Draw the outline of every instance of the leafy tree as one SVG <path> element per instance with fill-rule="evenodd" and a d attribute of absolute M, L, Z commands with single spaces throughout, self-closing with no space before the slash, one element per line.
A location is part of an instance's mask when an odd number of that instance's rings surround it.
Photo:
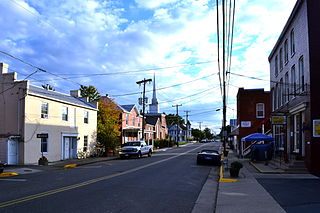
<path fill-rule="evenodd" d="M 192 129 L 191 132 L 192 136 L 197 140 L 199 141 L 203 139 L 204 138 L 204 134 L 203 131 L 202 131 L 198 129 Z"/>
<path fill-rule="evenodd" d="M 177 118 L 179 123 L 181 126 L 181 124 L 185 124 L 185 120 L 180 116 L 178 114 L 178 116 L 174 114 L 169 114 L 167 115 L 166 116 L 166 120 L 167 126 L 174 124 L 177 124 Z"/>
<path fill-rule="evenodd" d="M 203 130 L 204 136 L 206 139 L 212 139 L 213 138 L 213 134 L 211 132 L 209 128 L 206 128 Z"/>
<path fill-rule="evenodd" d="M 81 96 L 83 97 L 87 97 L 89 98 L 89 102 L 98 101 L 100 97 L 100 95 L 96 88 L 95 87 L 90 85 L 89 87 L 82 85 L 80 87 Z"/>
<path fill-rule="evenodd" d="M 97 119 L 97 135 L 98 143 L 104 147 L 106 151 L 110 150 L 114 150 L 116 147 L 120 145 L 120 141 L 119 137 L 121 136 L 121 130 L 120 132 L 121 124 L 121 118 L 120 120 L 121 111 L 118 109 L 116 104 L 111 100 L 107 98 L 103 98 L 99 100 L 99 109 Z"/>

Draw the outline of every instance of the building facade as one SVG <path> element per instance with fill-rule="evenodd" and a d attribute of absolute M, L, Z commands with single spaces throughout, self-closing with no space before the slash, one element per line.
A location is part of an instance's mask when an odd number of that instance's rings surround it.
<path fill-rule="evenodd" d="M 94 151 L 96 140 L 97 116 L 97 103 L 88 103 L 85 98 L 80 97 L 80 91 L 76 90 L 70 91 L 70 95 L 60 93 L 32 85 L 26 80 L 18 82 L 16 73 L 8 73 L 8 65 L 0 63 L 0 126 L 0 160 L 8 164 L 37 164 L 40 157 L 45 156 L 50 161 L 55 161 L 73 158 L 77 158 L 79 153 L 89 155 Z"/>
<path fill-rule="evenodd" d="M 271 107 L 271 96 L 269 91 L 264 91 L 264 89 L 249 89 L 239 88 L 237 96 L 237 114 L 238 130 L 232 130 L 239 135 L 234 135 L 237 141 L 236 147 L 238 154 L 244 155 L 246 154 L 246 150 L 251 151 L 247 147 L 251 146 L 251 142 L 241 142 L 242 138 L 253 133 L 267 133 L 270 128 L 270 123 L 268 126 L 268 119 L 270 119 Z"/>
<path fill-rule="evenodd" d="M 276 139 L 276 148 L 280 158 L 286 163 L 291 163 L 298 160 L 303 160 L 310 172 L 320 175 L 320 139 L 319 128 L 320 112 L 319 108 L 320 104 L 320 97 L 318 93 L 320 89 L 319 81 L 320 77 L 319 73 L 320 65 L 319 55 L 320 45 L 319 39 L 320 33 L 318 21 L 319 18 L 320 2 L 311 0 L 298 0 L 282 32 L 269 57 L 272 100 L 273 134 Z"/>

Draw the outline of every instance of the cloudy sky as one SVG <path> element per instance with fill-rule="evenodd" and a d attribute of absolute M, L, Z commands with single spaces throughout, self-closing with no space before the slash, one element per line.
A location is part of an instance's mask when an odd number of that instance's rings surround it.
<path fill-rule="evenodd" d="M 70 90 L 78 89 L 80 85 L 94 85 L 102 95 L 108 94 L 121 104 L 136 104 L 142 90 L 135 82 L 147 78 L 152 78 L 156 75 L 157 94 L 161 112 L 175 113 L 174 104 L 183 104 L 179 109 L 179 114 L 184 115 L 189 110 L 189 118 L 194 128 L 200 127 L 198 122 L 202 122 L 202 128 L 208 127 L 218 131 L 221 126 L 222 112 L 216 110 L 222 108 L 222 100 L 219 82 L 217 59 L 217 38 L 216 1 L 206 0 L 45 0 L 0 0 L 0 50 L 10 54 L 45 70 L 50 73 L 37 72 L 27 79 L 36 85 L 50 84 L 58 91 L 66 93 Z M 233 51 L 228 97 L 227 119 L 236 117 L 235 98 L 239 87 L 250 88 L 264 88 L 269 91 L 269 71 L 268 56 L 291 12 L 297 0 L 236 0 Z M 18 72 L 18 79 L 23 79 L 37 70 L 6 55 L 0 53 L 0 61 L 9 64 L 10 71 Z M 236 76 L 240 74 L 267 79 L 262 81 Z M 152 91 L 152 83 L 146 89 Z M 151 99 L 152 93 L 148 92 L 147 96 Z"/>

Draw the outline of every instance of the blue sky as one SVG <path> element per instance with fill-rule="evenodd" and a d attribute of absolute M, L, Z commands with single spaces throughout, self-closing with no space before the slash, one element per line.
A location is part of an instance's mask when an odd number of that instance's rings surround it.
<path fill-rule="evenodd" d="M 189 109 L 190 120 L 194 128 L 198 128 L 198 122 L 203 122 L 201 127 L 208 127 L 218 131 L 221 126 L 222 113 L 215 110 L 223 106 L 219 85 L 217 62 L 216 21 L 215 1 L 205 0 L 66 0 L 0 0 L 0 49 L 50 72 L 69 79 L 65 80 L 49 74 L 37 72 L 29 80 L 36 85 L 47 83 L 53 86 L 58 91 L 66 93 L 70 90 L 79 88 L 79 84 L 95 86 L 102 95 L 108 94 L 121 104 L 137 104 L 138 95 L 117 96 L 142 91 L 135 82 L 147 78 L 152 78 L 156 73 L 156 83 L 158 88 L 170 87 L 157 92 L 161 112 L 176 113 L 173 104 L 182 104 L 180 111 L 183 116 L 185 111 Z M 269 79 L 269 66 L 267 58 L 290 14 L 296 0 L 236 0 L 236 7 L 233 52 L 231 72 L 233 73 Z M 239 87 L 250 88 L 264 88 L 269 91 L 269 83 L 231 75 L 230 81 L 227 113 L 229 119 L 236 116 L 235 98 Z M 10 70 L 18 72 L 18 78 L 22 79 L 36 70 L 0 53 L 0 61 L 8 63 Z M 168 87 L 179 83 L 186 83 L 179 86 Z M 151 83 L 146 89 L 152 89 Z M 151 99 L 152 93 L 146 95 Z"/>

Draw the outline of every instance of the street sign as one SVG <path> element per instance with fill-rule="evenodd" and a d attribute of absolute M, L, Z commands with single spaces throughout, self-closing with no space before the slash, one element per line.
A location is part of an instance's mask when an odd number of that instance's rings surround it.
<path fill-rule="evenodd" d="M 37 134 L 37 138 L 48 138 L 48 134 L 47 133 L 43 133 L 41 134 Z"/>

